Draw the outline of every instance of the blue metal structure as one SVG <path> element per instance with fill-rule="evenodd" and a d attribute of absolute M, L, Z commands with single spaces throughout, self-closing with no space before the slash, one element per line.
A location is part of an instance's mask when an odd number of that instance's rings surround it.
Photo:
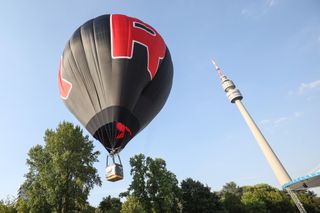
<path fill-rule="evenodd" d="M 292 190 L 300 190 L 317 187 L 320 187 L 320 170 L 317 171 L 304 176 L 298 178 L 291 181 L 287 183 L 282 186 L 283 189 L 289 188 Z"/>

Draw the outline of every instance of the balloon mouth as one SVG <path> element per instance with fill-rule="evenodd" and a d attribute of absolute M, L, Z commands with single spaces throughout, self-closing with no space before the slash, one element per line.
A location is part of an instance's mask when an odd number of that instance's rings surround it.
<path fill-rule="evenodd" d="M 95 139 L 99 140 L 104 147 L 106 148 L 109 153 L 114 154 L 119 153 L 134 136 L 139 132 L 140 126 L 138 121 L 128 109 L 118 106 L 113 106 L 105 109 L 98 113 L 91 119 L 86 127 L 91 132 Z M 102 124 L 101 121 L 105 121 Z"/>
<path fill-rule="evenodd" d="M 121 122 L 117 121 L 115 121 L 107 124 L 101 127 L 94 135 L 95 138 L 101 142 L 108 151 L 109 153 L 114 154 L 119 153 L 126 145 L 132 138 L 133 136 L 132 130 L 125 124 Z"/>

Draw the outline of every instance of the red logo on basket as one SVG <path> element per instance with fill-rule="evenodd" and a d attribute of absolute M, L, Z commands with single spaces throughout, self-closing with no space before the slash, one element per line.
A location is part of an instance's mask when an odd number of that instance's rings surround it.
<path fill-rule="evenodd" d="M 127 126 L 120 122 L 116 122 L 116 128 L 119 133 L 116 137 L 116 139 L 123 139 L 125 136 L 125 131 L 126 133 L 127 131 L 132 138 L 132 133 L 130 129 Z"/>
<path fill-rule="evenodd" d="M 156 30 L 149 25 L 137 19 L 133 18 L 123 15 L 117 14 L 113 14 L 110 18 L 111 39 L 112 51 L 111 49 L 112 58 L 126 58 L 131 59 L 133 55 L 134 48 L 134 44 L 138 43 L 146 47 L 147 51 L 148 62 L 147 66 L 150 77 L 152 80 L 155 75 L 158 69 L 159 64 L 160 60 L 164 58 L 166 50 L 166 46 L 162 37 L 158 34 Z"/>

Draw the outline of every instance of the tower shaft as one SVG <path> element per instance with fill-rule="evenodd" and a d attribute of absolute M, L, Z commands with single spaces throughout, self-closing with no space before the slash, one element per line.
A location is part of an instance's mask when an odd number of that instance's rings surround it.
<path fill-rule="evenodd" d="M 247 124 L 250 130 L 255 138 L 263 153 L 274 173 L 278 180 L 281 185 L 281 186 L 290 181 L 291 181 L 291 179 L 289 175 L 274 152 L 263 135 L 258 127 L 248 112 L 243 104 L 240 100 L 235 100 L 235 103 Z"/>

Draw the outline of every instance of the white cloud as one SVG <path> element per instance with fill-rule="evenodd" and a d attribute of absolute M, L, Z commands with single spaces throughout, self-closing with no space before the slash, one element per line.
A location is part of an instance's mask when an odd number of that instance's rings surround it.
<path fill-rule="evenodd" d="M 270 120 L 263 120 L 259 122 L 263 125 L 265 125 L 269 124 L 273 121 Z"/>
<path fill-rule="evenodd" d="M 241 10 L 241 15 L 251 18 L 259 18 L 262 16 L 266 15 L 271 8 L 274 7 L 279 4 L 280 0 L 265 0 L 263 1 L 253 1 L 251 4 L 247 4 L 246 7 Z"/>
<path fill-rule="evenodd" d="M 305 93 L 307 91 L 308 91 L 320 88 L 320 80 L 318 80 L 308 83 L 301 83 L 298 90 L 298 94 L 301 95 Z"/>
<path fill-rule="evenodd" d="M 249 14 L 249 10 L 247 9 L 242 9 L 241 12 L 242 15 L 248 15 Z"/>
<path fill-rule="evenodd" d="M 266 0 L 266 3 L 268 7 L 272 7 L 276 4 L 276 0 Z"/>
<path fill-rule="evenodd" d="M 296 117 L 297 118 L 302 116 L 304 114 L 300 112 L 294 112 L 294 117 Z"/>
<path fill-rule="evenodd" d="M 299 52 L 300 54 L 304 53 L 313 54 L 320 54 L 319 48 L 320 42 L 320 24 L 317 22 L 309 21 L 311 22 L 307 24 L 298 31 L 297 31 L 293 34 L 287 39 L 288 43 L 287 42 L 288 48 L 292 51 Z"/>
<path fill-rule="evenodd" d="M 279 124 L 287 121 L 290 119 L 287 117 L 282 117 L 280 118 L 279 118 L 275 120 L 274 119 L 274 124 Z"/>
<path fill-rule="evenodd" d="M 279 5 L 280 0 L 265 0 L 265 4 L 268 5 L 266 6 L 270 8 L 276 6 L 278 3 Z"/>
<path fill-rule="evenodd" d="M 291 121 L 291 120 L 299 118 L 303 116 L 303 113 L 301 112 L 294 112 L 294 113 L 288 116 L 285 116 L 273 119 L 266 119 L 262 120 L 259 122 L 261 126 L 262 127 L 267 129 L 265 130 L 270 130 Z"/>

